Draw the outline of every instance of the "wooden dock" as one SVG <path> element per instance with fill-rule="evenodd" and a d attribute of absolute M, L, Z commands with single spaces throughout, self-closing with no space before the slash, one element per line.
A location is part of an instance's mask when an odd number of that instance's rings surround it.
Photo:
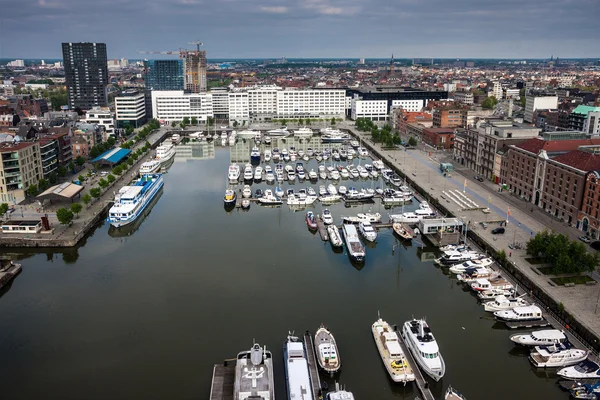
<path fill-rule="evenodd" d="M 222 364 L 214 364 L 210 395 L 209 400 L 233 400 L 234 396 L 235 368 L 235 361 L 228 362 L 227 360 Z"/>
<path fill-rule="evenodd" d="M 550 325 L 550 323 L 545 319 L 541 319 L 543 320 L 535 321 L 509 321 L 505 322 L 505 325 L 510 329 L 532 328 L 539 327 L 545 327 Z"/>
<path fill-rule="evenodd" d="M 318 229 L 320 236 L 323 241 L 328 241 L 329 239 L 327 228 L 322 220 L 320 216 L 318 216 L 316 220 L 317 220 Z"/>
<path fill-rule="evenodd" d="M 314 399 L 320 398 L 321 390 L 321 384 L 319 376 L 318 366 L 316 360 L 316 355 L 315 351 L 312 337 L 309 331 L 306 331 L 304 338 L 305 347 L 306 347 L 308 365 L 309 367 L 313 391 Z"/>
<path fill-rule="evenodd" d="M 423 375 L 420 369 L 412 354 L 408 349 L 400 331 L 395 331 L 399 339 L 398 341 L 415 376 L 415 382 L 423 400 L 435 400 L 435 399 L 429 388 L 428 384 L 425 380 Z"/>

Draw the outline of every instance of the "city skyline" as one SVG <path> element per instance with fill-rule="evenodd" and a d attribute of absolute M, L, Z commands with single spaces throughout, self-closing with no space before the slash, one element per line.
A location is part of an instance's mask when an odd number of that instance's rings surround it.
<path fill-rule="evenodd" d="M 142 2 L 134 0 L 101 3 L 81 1 L 24 0 L 24 2 L 7 4 L 0 19 L 0 37 L 11 38 L 0 45 L 0 58 L 61 58 L 61 42 L 99 42 L 107 44 L 108 58 L 146 58 L 137 50 L 176 50 L 180 48 L 193 48 L 188 42 L 198 39 L 203 41 L 209 58 L 347 58 L 384 58 L 393 53 L 399 58 L 425 57 L 444 58 L 545 58 L 551 55 L 567 58 L 600 57 L 600 42 L 593 39 L 600 9 L 600 3 L 594 0 L 561 0 L 520 2 L 510 0 L 500 3 L 485 1 L 461 0 L 449 3 L 438 0 L 431 0 L 424 3 L 413 0 L 361 2 L 357 0 L 303 0 L 298 2 L 267 0 L 251 4 L 240 0 L 229 0 L 207 3 L 200 0 L 179 0 L 166 3 L 153 0 Z M 22 30 L 24 23 L 30 26 Z"/>

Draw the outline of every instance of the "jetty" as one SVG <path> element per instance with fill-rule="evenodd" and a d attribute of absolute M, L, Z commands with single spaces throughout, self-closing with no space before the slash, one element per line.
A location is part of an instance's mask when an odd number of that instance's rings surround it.
<path fill-rule="evenodd" d="M 320 398 L 321 390 L 321 385 L 315 351 L 312 337 L 309 331 L 307 330 L 304 336 L 304 341 L 306 349 L 308 366 L 309 366 L 310 373 L 314 398 L 316 399 Z"/>
<path fill-rule="evenodd" d="M 211 384 L 211 388 L 209 400 L 233 400 L 234 396 L 235 370 L 235 359 L 230 360 L 226 360 L 221 364 L 215 364 L 213 370 L 213 375 Z"/>
<path fill-rule="evenodd" d="M 399 340 L 398 341 L 405 355 L 406 359 L 410 366 L 415 376 L 415 382 L 423 400 L 435 400 L 433 395 L 429 388 L 428 384 L 425 380 L 423 375 L 416 362 L 412 354 L 408 349 L 405 342 L 401 332 L 395 330 Z"/>
<path fill-rule="evenodd" d="M 15 278 L 21 271 L 21 264 L 15 263 L 9 260 L 0 260 L 0 290 L 7 284 Z"/>

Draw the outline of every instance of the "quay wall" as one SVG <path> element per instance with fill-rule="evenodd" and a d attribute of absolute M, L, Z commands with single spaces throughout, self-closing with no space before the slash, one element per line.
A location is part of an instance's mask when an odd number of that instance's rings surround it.
<path fill-rule="evenodd" d="M 520 287 L 524 289 L 544 307 L 544 312 L 548 313 L 564 327 L 569 327 L 568 331 L 576 337 L 596 355 L 600 352 L 600 337 L 574 316 L 564 310 L 563 304 L 557 301 L 543 288 L 538 285 L 525 275 L 514 262 L 498 256 L 499 250 L 481 236 L 475 231 L 469 230 L 467 234 L 469 239 L 494 258 L 505 274 L 512 278 Z M 363 140 L 362 145 L 368 148 L 370 152 L 382 160 L 386 160 L 386 165 L 400 176 L 426 201 L 446 216 L 457 217 L 448 209 L 435 197 L 430 194 L 427 189 L 413 179 L 411 175 L 405 173 L 394 165 L 389 158 L 367 141 Z M 347 130 L 356 140 L 360 138 L 351 130 Z"/>

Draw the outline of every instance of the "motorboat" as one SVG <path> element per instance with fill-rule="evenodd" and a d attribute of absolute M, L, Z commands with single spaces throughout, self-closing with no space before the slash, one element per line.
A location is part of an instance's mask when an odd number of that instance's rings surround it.
<path fill-rule="evenodd" d="M 287 177 L 288 181 L 295 181 L 296 177 L 295 171 L 292 169 L 287 172 Z"/>
<path fill-rule="evenodd" d="M 153 174 L 151 173 L 159 172 L 161 168 L 161 164 L 160 160 L 152 159 L 141 164 L 139 171 L 140 176 L 141 175 L 146 174 Z M 239 175 L 239 170 L 238 172 L 238 177 Z"/>
<path fill-rule="evenodd" d="M 534 305 L 523 307 L 517 307 L 513 309 L 509 310 L 499 311 L 494 312 L 494 316 L 499 320 L 506 321 L 538 321 L 543 319 L 542 311 L 539 307 Z"/>
<path fill-rule="evenodd" d="M 340 388 L 338 383 L 336 381 L 335 386 L 335 390 L 333 391 L 327 392 L 325 399 L 326 400 L 355 400 L 354 396 L 353 396 L 352 392 L 347 391 Z"/>
<path fill-rule="evenodd" d="M 370 193 L 367 191 L 363 189 L 362 188 L 360 192 L 353 187 L 350 187 L 345 195 L 345 199 L 348 201 L 358 201 L 356 202 L 365 201 L 369 201 L 373 199 L 375 195 L 374 193 Z"/>
<path fill-rule="evenodd" d="M 434 260 L 435 263 L 441 265 L 451 265 L 465 262 L 466 261 L 482 258 L 483 256 L 482 254 L 475 252 L 464 252 L 460 253 L 456 252 L 451 254 L 446 254 L 438 259 Z M 396 220 L 393 221 L 396 222 Z"/>
<path fill-rule="evenodd" d="M 318 365 L 323 371 L 332 375 L 339 371 L 341 367 L 341 361 L 338 348 L 333 334 L 322 324 L 316 332 L 314 338 L 314 345 Z"/>
<path fill-rule="evenodd" d="M 326 194 L 328 195 L 323 195 L 319 197 L 319 201 L 324 204 L 330 204 L 341 200 L 343 196 L 339 195 L 332 195 Z"/>
<path fill-rule="evenodd" d="M 597 400 L 600 396 L 600 383 L 591 384 L 583 383 L 585 384 L 580 384 L 573 388 L 569 390 L 571 396 L 576 399 Z"/>
<path fill-rule="evenodd" d="M 548 346 L 568 342 L 568 338 L 564 332 L 556 329 L 546 329 L 532 332 L 528 334 L 517 334 L 510 336 L 510 340 L 519 345 L 526 346 Z"/>
<path fill-rule="evenodd" d="M 587 359 L 582 361 L 576 365 L 561 369 L 557 373 L 560 377 L 571 380 L 599 379 L 600 379 L 600 368 L 599 364 L 593 361 Z"/>
<path fill-rule="evenodd" d="M 262 189 L 257 189 L 255 192 L 255 197 L 258 198 L 262 197 L 263 195 L 264 194 Z"/>
<path fill-rule="evenodd" d="M 327 179 L 327 171 L 325 166 L 323 165 L 319 165 L 318 169 L 319 173 L 319 177 L 322 179 Z"/>
<path fill-rule="evenodd" d="M 336 149 L 334 149 L 332 153 L 332 157 L 334 161 L 341 161 L 341 157 L 339 151 Z"/>
<path fill-rule="evenodd" d="M 450 386 L 449 386 L 444 396 L 444 400 L 466 400 L 466 397 L 463 395 L 458 391 Z"/>
<path fill-rule="evenodd" d="M 316 181 L 318 178 L 318 176 L 317 171 L 316 173 L 314 169 L 311 169 L 308 175 L 309 175 L 309 179 L 312 181 Z"/>
<path fill-rule="evenodd" d="M 393 223 L 392 227 L 393 227 L 394 232 L 403 239 L 406 240 L 410 240 L 414 237 L 413 236 L 410 232 L 399 223 Z"/>
<path fill-rule="evenodd" d="M 358 233 L 355 226 L 351 224 L 343 224 L 342 228 L 347 249 L 348 249 L 348 254 L 350 258 L 357 262 L 364 262 L 365 258 L 365 250 L 359 238 Z"/>
<path fill-rule="evenodd" d="M 494 300 L 498 295 L 512 296 L 516 293 L 514 289 L 502 289 L 492 288 L 487 290 L 481 291 L 477 293 L 478 298 L 482 301 L 487 301 Z"/>
<path fill-rule="evenodd" d="M 332 172 L 331 170 L 330 176 L 332 180 L 338 180 L 340 179 L 340 175 L 339 171 L 335 170 L 333 170 Z"/>
<path fill-rule="evenodd" d="M 390 327 L 387 322 L 380 318 L 372 324 L 372 332 L 375 343 L 383 363 L 392 381 L 397 382 L 410 382 L 415 380 L 415 375 L 408 361 L 399 341 L 398 333 Z"/>
<path fill-rule="evenodd" d="M 402 336 L 409 350 L 420 367 L 419 368 L 437 382 L 445 375 L 445 363 L 441 354 L 436 340 L 432 333 L 430 328 L 424 319 L 412 319 L 404 323 L 402 330 Z"/>
<path fill-rule="evenodd" d="M 461 244 L 457 245 L 455 244 L 452 244 L 448 245 L 440 247 L 439 248 L 440 251 L 465 251 L 470 250 L 470 247 L 465 244 Z"/>
<path fill-rule="evenodd" d="M 335 186 L 336 185 L 330 184 L 327 187 L 327 193 L 331 195 L 335 195 L 337 194 L 337 190 Z"/>
<path fill-rule="evenodd" d="M 369 172 L 363 167 L 359 165 L 359 166 L 356 167 L 359 173 L 359 177 L 363 179 L 365 179 L 369 178 Z"/>
<path fill-rule="evenodd" d="M 469 269 L 481 267 L 487 267 L 491 266 L 494 262 L 494 260 L 490 258 L 484 258 L 482 259 L 474 260 L 470 260 L 460 264 L 453 265 L 449 268 L 449 272 L 456 274 L 460 274 L 464 272 Z"/>
<path fill-rule="evenodd" d="M 324 185 L 320 185 L 319 188 L 319 194 L 320 196 L 324 196 L 328 194 L 326 187 Z"/>
<path fill-rule="evenodd" d="M 241 204 L 241 208 L 244 210 L 249 210 L 251 203 L 249 199 L 242 199 Z"/>
<path fill-rule="evenodd" d="M 297 172 L 298 179 L 301 181 L 305 180 L 306 178 L 306 174 L 304 170 L 301 170 Z"/>
<path fill-rule="evenodd" d="M 327 231 L 329 239 L 330 242 L 333 247 L 342 247 L 343 243 L 339 230 L 335 225 L 332 224 L 327 226 Z"/>
<path fill-rule="evenodd" d="M 344 223 L 352 223 L 357 224 L 361 222 L 365 222 L 376 223 L 381 222 L 381 214 L 379 213 L 359 213 L 355 216 L 343 216 L 342 218 Z"/>
<path fill-rule="evenodd" d="M 347 152 L 347 158 L 349 161 L 355 158 L 356 154 L 357 154 L 355 150 L 353 148 L 349 148 Z"/>
<path fill-rule="evenodd" d="M 463 273 L 457 275 L 457 279 L 461 282 L 467 283 L 471 283 L 475 282 L 479 279 L 486 279 L 499 276 L 499 273 L 489 268 L 485 267 L 477 267 L 468 269 Z"/>
<path fill-rule="evenodd" d="M 282 197 L 284 195 L 284 191 L 283 190 L 281 187 L 277 187 L 275 191 L 275 195 L 278 197 Z"/>
<path fill-rule="evenodd" d="M 350 176 L 354 179 L 358 179 L 360 176 L 359 172 L 357 168 L 353 166 L 350 166 L 346 169 L 348 169 Z"/>
<path fill-rule="evenodd" d="M 252 190 L 250 186 L 249 185 L 245 185 L 242 191 L 242 197 L 245 198 L 250 198 L 252 195 Z"/>
<path fill-rule="evenodd" d="M 307 194 L 310 196 L 316 196 L 314 197 L 318 196 L 314 189 L 311 187 L 307 187 Z"/>
<path fill-rule="evenodd" d="M 235 191 L 231 189 L 228 189 L 225 191 L 224 200 L 225 205 L 233 205 L 236 203 L 237 197 Z"/>
<path fill-rule="evenodd" d="M 394 214 L 389 216 L 391 222 L 394 223 L 406 223 L 410 225 L 415 225 L 423 218 L 411 212 L 405 212 L 407 213 L 398 214 Z"/>
<path fill-rule="evenodd" d="M 270 136 L 269 135 L 265 135 L 263 139 L 263 141 L 266 145 L 270 145 L 272 140 Z"/>
<path fill-rule="evenodd" d="M 312 211 L 307 211 L 305 219 L 306 219 L 306 223 L 309 229 L 315 230 L 318 228 L 317 221 Z"/>
<path fill-rule="evenodd" d="M 484 310 L 488 312 L 492 312 L 511 309 L 517 307 L 523 307 L 531 305 L 525 300 L 521 297 L 513 298 L 509 298 L 505 296 L 501 295 L 494 300 L 483 304 Z"/>
<path fill-rule="evenodd" d="M 376 169 L 380 170 L 380 171 L 384 169 L 385 167 L 384 162 L 380 160 L 376 160 L 372 162 L 373 167 Z"/>
<path fill-rule="evenodd" d="M 254 138 L 255 143 L 258 145 L 261 143 L 262 139 L 262 135 L 260 132 L 256 134 Z"/>
<path fill-rule="evenodd" d="M 306 153 L 309 157 L 313 157 L 315 154 L 314 150 L 310 147 L 308 147 Z"/>
<path fill-rule="evenodd" d="M 240 166 L 234 163 L 230 165 L 228 172 L 228 178 L 230 182 L 238 182 L 240 174 Z"/>
<path fill-rule="evenodd" d="M 340 185 L 338 188 L 338 193 L 342 195 L 346 195 L 348 190 L 346 187 L 347 186 Z"/>
<path fill-rule="evenodd" d="M 297 154 L 299 158 L 303 158 L 305 154 L 304 150 L 302 149 L 298 149 Z"/>
<path fill-rule="evenodd" d="M 353 140 L 349 142 L 350 146 L 354 148 L 358 148 L 360 145 L 358 141 L 357 140 Z"/>
<path fill-rule="evenodd" d="M 272 158 L 274 162 L 279 162 L 280 160 L 281 155 L 279 149 L 277 148 L 273 148 L 272 153 Z"/>
<path fill-rule="evenodd" d="M 263 349 L 259 344 L 255 343 L 250 350 L 241 352 L 236 356 L 235 379 L 233 386 L 233 399 L 249 399 L 254 398 L 262 400 L 270 400 L 274 399 L 275 392 L 273 360 L 271 352 L 266 350 L 266 345 Z"/>
<path fill-rule="evenodd" d="M 331 129 L 331 130 L 324 132 L 322 132 L 321 139 L 323 143 L 341 143 L 350 140 L 350 135 L 339 130 Z"/>
<path fill-rule="evenodd" d="M 245 181 L 250 181 L 252 180 L 254 176 L 252 166 L 249 164 L 247 164 L 244 169 L 244 174 L 243 176 Z"/>
<path fill-rule="evenodd" d="M 220 136 L 222 140 L 223 139 L 227 139 L 228 135 L 227 131 L 222 131 Z"/>
<path fill-rule="evenodd" d="M 262 181 L 263 169 L 261 166 L 257 166 L 254 173 L 254 180 L 258 182 Z"/>
<path fill-rule="evenodd" d="M 558 344 L 549 346 L 536 346 L 534 350 L 530 353 L 529 360 L 534 366 L 539 368 L 564 367 L 576 364 L 586 359 L 589 355 L 589 351 L 580 349 L 572 348 L 574 347 L 568 342 Z"/>
<path fill-rule="evenodd" d="M 342 160 L 347 160 L 347 151 L 344 149 L 340 149 L 339 154 L 339 158 Z"/>
<path fill-rule="evenodd" d="M 305 196 L 307 195 L 302 196 L 299 194 L 297 194 L 292 193 L 287 195 L 287 205 L 290 206 L 304 206 L 312 204 L 317 200 L 317 196 Z"/>
<path fill-rule="evenodd" d="M 304 343 L 295 336 L 289 335 L 284 346 L 284 362 L 285 368 L 288 399 L 317 400 L 313 397 L 312 384 L 310 369 L 307 358 L 307 352 Z"/>
<path fill-rule="evenodd" d="M 382 201 L 384 205 L 404 204 L 409 202 L 413 199 L 411 195 L 406 195 L 398 191 L 391 189 L 387 189 L 382 192 Z M 410 213 L 410 215 L 418 216 L 414 213 Z M 417 221 L 421 219 L 420 216 Z M 403 217 L 398 217 L 401 218 Z"/>
<path fill-rule="evenodd" d="M 350 176 L 350 174 L 347 168 L 342 168 L 340 172 L 340 175 L 342 179 L 348 179 Z"/>
<path fill-rule="evenodd" d="M 283 203 L 280 197 L 281 196 L 274 195 L 271 189 L 266 189 L 263 194 L 259 199 L 258 197 L 258 202 L 263 205 L 279 205 Z"/>
<path fill-rule="evenodd" d="M 371 223 L 367 221 L 364 221 L 359 223 L 359 231 L 363 237 L 367 240 L 371 242 L 375 241 L 377 237 L 377 232 L 371 224 Z"/>
<path fill-rule="evenodd" d="M 237 133 L 237 136 L 243 139 L 254 139 L 258 133 L 259 135 L 260 133 L 259 131 L 251 130 L 242 130 Z"/>
<path fill-rule="evenodd" d="M 233 132 L 232 135 L 229 137 L 228 142 L 229 146 L 234 146 L 236 142 L 237 137 Z"/>
<path fill-rule="evenodd" d="M 251 161 L 256 163 L 261 161 L 261 156 L 260 151 L 258 147 L 253 147 L 250 154 L 251 158 Z"/>
<path fill-rule="evenodd" d="M 359 157 L 364 158 L 368 157 L 369 154 L 367 149 L 364 147 L 359 147 L 357 150 L 357 155 L 358 153 Z"/>
<path fill-rule="evenodd" d="M 379 172 L 376 170 L 374 169 L 370 171 L 369 174 L 371 178 L 376 179 L 379 177 Z"/>
<path fill-rule="evenodd" d="M 285 137 L 290 135 L 290 131 L 288 131 L 287 127 L 284 126 L 279 128 L 267 131 L 268 134 L 272 137 Z"/>
<path fill-rule="evenodd" d="M 478 279 L 471 283 L 471 289 L 477 292 L 489 290 L 493 288 L 498 289 L 503 289 L 505 290 L 514 289 L 513 285 L 505 279 L 501 277 L 499 277 L 492 279 L 485 279 L 487 278 Z"/>
<path fill-rule="evenodd" d="M 333 218 L 331 213 L 329 209 L 328 210 L 327 208 L 322 211 L 321 218 L 322 219 L 324 224 L 327 225 L 333 224 Z"/>
<path fill-rule="evenodd" d="M 265 180 L 269 183 L 270 183 L 274 182 L 275 178 L 275 176 L 272 169 L 268 164 L 266 167 L 265 165 Z"/>
<path fill-rule="evenodd" d="M 398 188 L 402 185 L 403 181 L 398 175 L 394 173 L 389 177 L 389 181 L 388 182 L 392 185 Z"/>
<path fill-rule="evenodd" d="M 165 140 L 161 145 L 156 148 L 156 159 L 163 165 L 167 164 L 175 155 L 176 151 L 172 142 Z"/>
<path fill-rule="evenodd" d="M 144 211 L 160 191 L 164 184 L 163 175 L 158 172 L 153 174 L 144 174 L 130 184 L 121 188 L 115 195 L 113 205 L 110 207 L 106 221 L 116 228 L 120 228 L 132 223 L 142 215 Z"/>
<path fill-rule="evenodd" d="M 272 158 L 272 154 L 271 150 L 267 149 L 264 152 L 264 160 L 266 163 L 270 162 Z"/>

